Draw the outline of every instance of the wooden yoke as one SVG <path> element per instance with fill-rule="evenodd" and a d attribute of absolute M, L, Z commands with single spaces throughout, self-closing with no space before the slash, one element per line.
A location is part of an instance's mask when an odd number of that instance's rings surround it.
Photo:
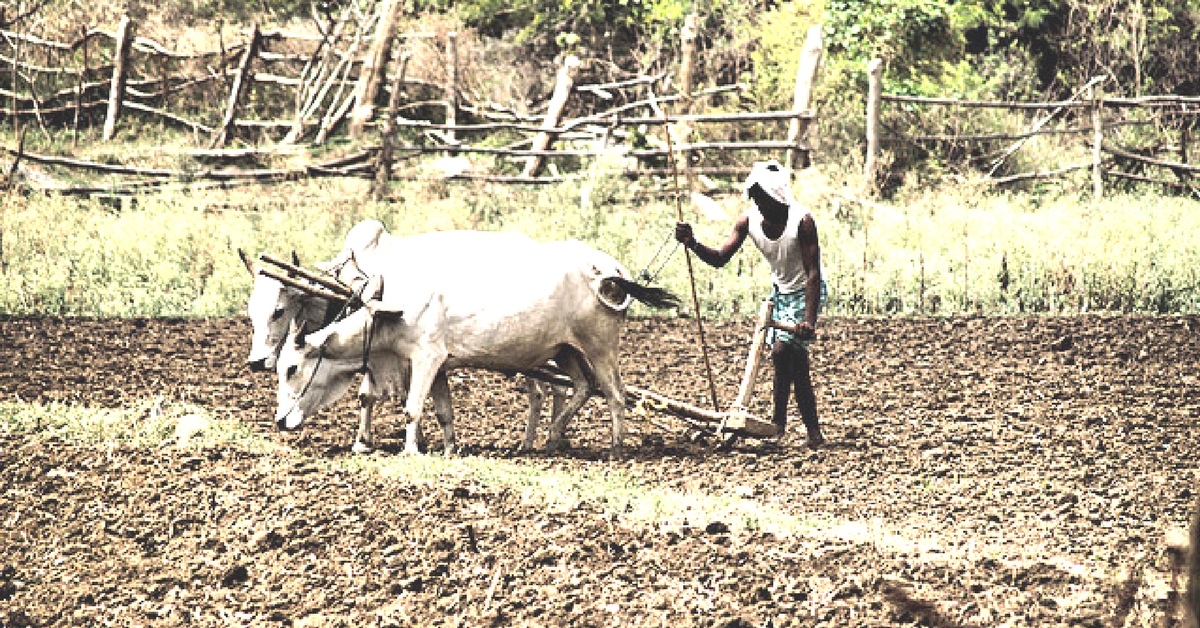
<path fill-rule="evenodd" d="M 275 257 L 266 253 L 259 255 L 259 260 L 275 266 L 287 272 L 288 276 L 293 277 L 298 276 L 314 283 L 346 299 L 353 297 L 353 290 L 333 278 L 327 277 Z M 275 274 L 270 276 L 279 279 Z M 301 283 L 300 289 L 305 289 Z"/>

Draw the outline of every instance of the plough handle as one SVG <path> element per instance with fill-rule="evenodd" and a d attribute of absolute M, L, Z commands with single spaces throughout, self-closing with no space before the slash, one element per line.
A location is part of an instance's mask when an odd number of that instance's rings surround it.
<path fill-rule="evenodd" d="M 774 305 L 773 299 L 766 299 L 763 303 L 753 337 L 743 376 L 738 394 L 733 404 L 735 408 L 744 408 L 748 407 L 753 396 L 753 391 L 761 364 L 766 335 L 773 322 L 772 317 Z"/>

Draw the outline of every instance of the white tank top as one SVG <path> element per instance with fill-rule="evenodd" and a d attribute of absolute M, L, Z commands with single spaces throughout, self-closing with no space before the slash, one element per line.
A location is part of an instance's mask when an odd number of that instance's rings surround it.
<path fill-rule="evenodd" d="M 794 205 L 789 208 L 787 223 L 782 235 L 776 241 L 766 237 L 762 229 L 762 215 L 757 206 L 753 206 L 745 212 L 749 219 L 749 236 L 767 261 L 772 273 L 772 281 L 781 293 L 792 293 L 800 291 L 806 287 L 807 280 L 801 248 L 798 242 L 798 225 L 804 217 L 811 213 Z"/>

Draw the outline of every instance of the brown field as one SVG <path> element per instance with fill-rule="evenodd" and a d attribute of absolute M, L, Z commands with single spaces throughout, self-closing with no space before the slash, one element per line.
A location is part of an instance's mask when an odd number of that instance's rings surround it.
<path fill-rule="evenodd" d="M 663 414 L 631 420 L 626 461 L 606 462 L 608 426 L 602 400 L 591 400 L 569 434 L 575 447 L 565 454 L 516 454 L 526 407 L 519 380 L 471 371 L 452 376 L 461 454 L 549 472 L 616 469 L 647 488 L 689 495 L 730 496 L 803 525 L 776 531 L 749 522 L 710 520 L 648 522 L 588 501 L 556 508 L 521 489 L 459 477 L 423 482 L 323 464 L 351 458 L 355 408 L 349 398 L 293 435 L 274 431 L 274 376 L 250 373 L 242 364 L 250 332 L 245 319 L 179 320 L 0 319 L 0 401 L 57 401 L 121 408 L 156 398 L 202 405 L 214 416 L 249 422 L 292 454 L 234 448 L 152 448 L 28 437 L 0 428 L 0 626 L 390 626 L 896 626 L 1180 626 L 1176 591 L 1183 587 L 1166 538 L 1187 527 L 1196 502 L 1199 318 L 1082 316 L 1071 318 L 828 319 L 813 354 L 827 447 L 811 451 L 797 438 L 775 447 L 748 441 L 725 453 L 692 438 L 683 424 Z M 626 382 L 705 406 L 707 387 L 691 320 L 632 320 L 625 335 L 622 368 Z M 726 403 L 736 390 L 751 329 L 742 321 L 708 325 L 719 390 Z M 395 404 L 387 404 L 377 425 L 382 459 L 403 455 Z M 436 428 L 428 427 L 434 450 L 441 446 Z"/>

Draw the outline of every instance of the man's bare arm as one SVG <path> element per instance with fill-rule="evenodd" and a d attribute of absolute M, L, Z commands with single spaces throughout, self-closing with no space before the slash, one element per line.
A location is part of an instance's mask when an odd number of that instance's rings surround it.
<path fill-rule="evenodd" d="M 747 215 L 741 215 L 735 223 L 732 230 L 726 241 L 716 248 L 709 247 L 696 240 L 689 223 L 678 223 L 676 229 L 676 239 L 682 243 L 691 250 L 704 262 L 717 268 L 723 267 L 740 248 L 748 235 L 749 221 Z"/>

